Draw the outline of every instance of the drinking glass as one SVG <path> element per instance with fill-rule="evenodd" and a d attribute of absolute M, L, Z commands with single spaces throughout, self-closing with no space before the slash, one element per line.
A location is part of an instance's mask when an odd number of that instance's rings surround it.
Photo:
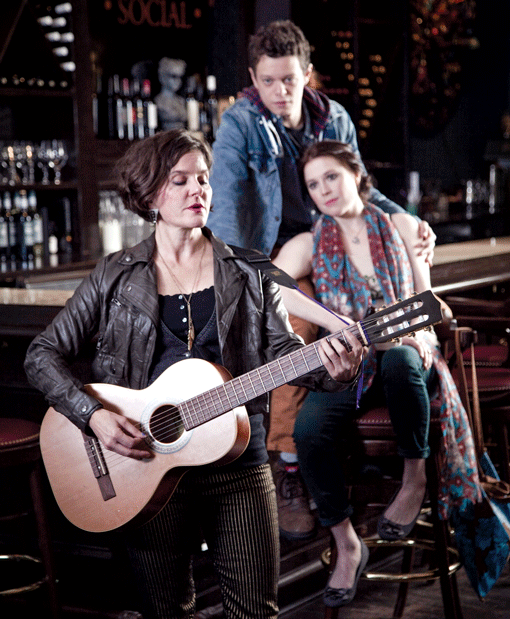
<path fill-rule="evenodd" d="M 52 140 L 50 149 L 51 155 L 48 163 L 50 167 L 52 167 L 54 171 L 54 178 L 53 182 L 56 184 L 61 184 L 61 171 L 65 166 L 68 160 L 68 154 L 66 146 L 63 140 Z"/>
<path fill-rule="evenodd" d="M 41 168 L 42 176 L 41 183 L 45 185 L 50 184 L 49 173 L 50 164 L 49 163 L 51 159 L 51 142 L 47 140 L 42 140 L 36 149 L 36 153 L 37 167 Z"/>

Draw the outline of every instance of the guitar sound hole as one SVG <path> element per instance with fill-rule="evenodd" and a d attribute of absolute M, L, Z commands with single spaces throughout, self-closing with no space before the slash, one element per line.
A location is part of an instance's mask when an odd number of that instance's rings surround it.
<path fill-rule="evenodd" d="M 161 443 L 168 444 L 175 442 L 181 437 L 184 432 L 184 426 L 177 408 L 171 405 L 167 405 L 159 408 L 154 411 L 151 417 L 149 426 L 151 434 L 155 440 Z"/>

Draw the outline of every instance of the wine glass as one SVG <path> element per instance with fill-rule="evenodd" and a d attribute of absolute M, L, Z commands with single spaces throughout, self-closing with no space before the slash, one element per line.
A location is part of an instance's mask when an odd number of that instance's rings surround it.
<path fill-rule="evenodd" d="M 63 140 L 52 140 L 50 152 L 51 154 L 48 164 L 54 171 L 54 184 L 61 184 L 61 171 L 68 161 L 68 154 L 66 146 Z"/>
<path fill-rule="evenodd" d="M 8 144 L 4 142 L 0 142 L 0 163 L 2 171 L 1 176 L 1 184 L 7 184 L 9 180 L 10 175 L 9 174 L 9 161 Z"/>
<path fill-rule="evenodd" d="M 33 143 L 28 140 L 25 144 L 25 159 L 26 165 L 25 167 L 26 171 L 23 183 L 29 184 L 33 184 L 35 181 L 35 162 L 36 150 Z"/>
<path fill-rule="evenodd" d="M 41 168 L 42 175 L 41 184 L 46 185 L 50 183 L 49 176 L 49 171 L 51 155 L 51 143 L 47 140 L 43 140 L 36 149 L 37 167 Z"/>

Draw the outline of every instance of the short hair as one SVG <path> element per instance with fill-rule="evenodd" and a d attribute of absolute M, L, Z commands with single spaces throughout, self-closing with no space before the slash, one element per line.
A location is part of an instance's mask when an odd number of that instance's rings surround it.
<path fill-rule="evenodd" d="M 276 58 L 288 56 L 297 56 L 304 73 L 310 64 L 310 44 L 299 27 L 289 20 L 278 20 L 260 28 L 256 33 L 250 37 L 248 48 L 248 62 L 251 69 L 255 72 L 257 64 L 262 56 L 266 55 L 272 58 Z"/>
<path fill-rule="evenodd" d="M 171 170 L 183 156 L 192 151 L 199 151 L 203 156 L 209 171 L 213 160 L 211 148 L 207 142 L 199 135 L 184 129 L 173 129 L 167 131 L 163 131 L 142 140 L 134 142 L 116 164 L 118 190 L 126 208 L 137 214 L 147 221 L 152 221 L 150 211 L 157 196 L 168 180 Z"/>
<path fill-rule="evenodd" d="M 299 167 L 302 175 L 306 164 L 319 157 L 332 157 L 337 160 L 340 164 L 352 171 L 355 175 L 361 173 L 358 191 L 361 199 L 365 202 L 367 202 L 372 186 L 372 182 L 358 154 L 354 152 L 351 145 L 335 140 L 325 140 L 311 144 L 305 149 L 300 160 Z"/>

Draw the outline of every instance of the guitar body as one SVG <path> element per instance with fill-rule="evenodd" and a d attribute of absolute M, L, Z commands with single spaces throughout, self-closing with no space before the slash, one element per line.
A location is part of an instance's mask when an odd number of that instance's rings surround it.
<path fill-rule="evenodd" d="M 180 422 L 176 405 L 206 390 L 222 384 L 232 377 L 224 368 L 198 359 L 189 359 L 170 366 L 151 386 L 141 390 L 134 390 L 107 384 L 89 384 L 85 389 L 103 403 L 104 407 L 126 417 L 146 433 L 154 458 L 141 461 L 122 456 L 107 450 L 92 436 L 86 435 L 64 416 L 50 407 L 42 422 L 40 438 L 42 455 L 52 490 L 59 507 L 68 520 L 81 529 L 92 532 L 103 532 L 145 522 L 157 514 L 169 499 L 181 478 L 190 467 L 213 463 L 226 464 L 241 455 L 249 442 L 250 426 L 246 409 L 242 405 L 187 431 Z"/>

